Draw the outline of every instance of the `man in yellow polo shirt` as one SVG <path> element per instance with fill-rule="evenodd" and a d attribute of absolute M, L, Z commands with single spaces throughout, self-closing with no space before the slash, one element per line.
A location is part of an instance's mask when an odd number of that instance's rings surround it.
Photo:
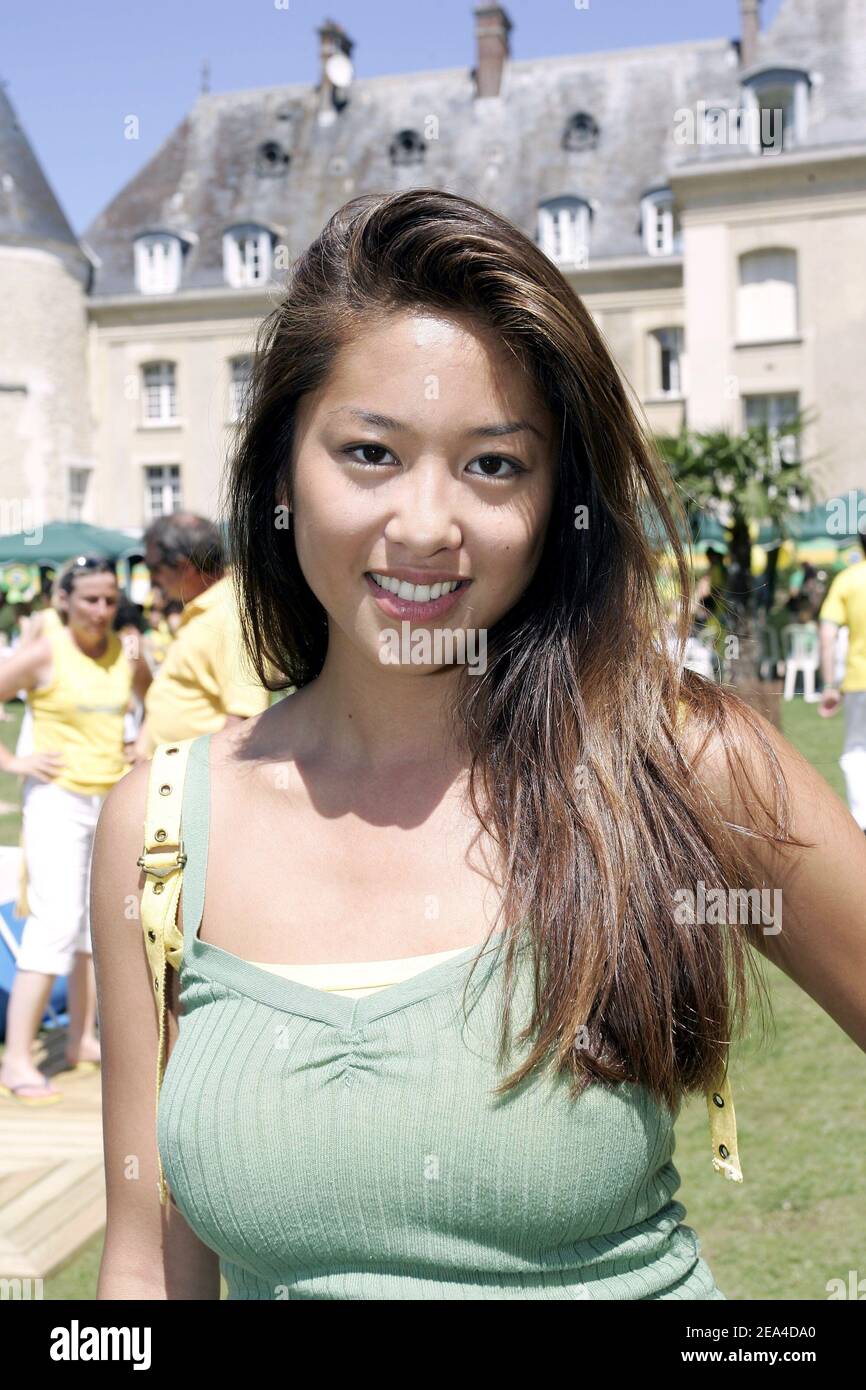
<path fill-rule="evenodd" d="M 844 696 L 845 741 L 840 763 L 846 779 L 849 807 L 858 825 L 866 832 L 866 558 L 840 572 L 832 582 L 820 610 L 821 629 L 821 661 L 824 686 L 818 713 L 825 717 L 833 716 Z M 835 687 L 835 657 L 838 628 L 848 627 L 848 645 L 845 674 L 840 687 Z M 860 541 L 866 556 L 866 534 L 860 533 Z"/>
<path fill-rule="evenodd" d="M 145 559 L 153 580 L 169 599 L 180 599 L 184 605 L 177 631 L 145 696 L 145 715 L 135 748 L 135 759 L 149 758 L 157 744 L 217 730 L 262 712 L 270 706 L 271 694 L 258 679 L 248 660 L 243 646 L 235 588 L 230 571 L 225 567 L 222 537 L 213 522 L 190 513 L 178 513 L 157 519 L 144 533 Z"/>

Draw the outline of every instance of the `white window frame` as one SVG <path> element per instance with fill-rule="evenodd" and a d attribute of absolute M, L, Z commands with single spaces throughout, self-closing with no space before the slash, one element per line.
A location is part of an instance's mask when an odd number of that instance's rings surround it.
<path fill-rule="evenodd" d="M 684 331 L 681 326 L 673 325 L 652 330 L 651 336 L 655 355 L 653 374 L 653 385 L 655 393 L 660 397 L 679 399 L 685 397 L 685 368 Z M 669 384 L 665 385 L 665 354 L 669 354 L 667 361 Z"/>
<path fill-rule="evenodd" d="M 775 246 L 755 249 L 740 254 L 737 263 L 736 321 L 738 344 L 785 341 L 798 337 L 798 256 L 795 248 Z"/>
<path fill-rule="evenodd" d="M 176 364 L 168 360 L 145 362 L 141 367 L 142 385 L 142 422 L 144 426 L 155 426 L 178 423 L 177 411 Z"/>
<path fill-rule="evenodd" d="M 675 222 L 673 193 L 669 190 L 660 190 L 646 195 L 641 201 L 641 221 L 645 251 L 651 256 L 667 256 L 679 252 L 681 248 L 681 239 Z"/>
<path fill-rule="evenodd" d="M 574 196 L 563 196 L 543 201 L 538 207 L 537 241 L 542 250 L 558 265 L 577 267 L 586 266 L 588 258 L 591 223 L 591 211 L 589 203 L 585 199 Z"/>
<path fill-rule="evenodd" d="M 781 432 L 781 427 L 795 416 L 799 408 L 799 392 L 747 393 L 742 396 L 743 426 L 745 430 L 766 423 L 775 445 L 773 452 L 776 467 L 780 467 L 782 463 L 793 463 L 799 459 L 799 438 L 795 435 L 787 435 Z"/>
<path fill-rule="evenodd" d="M 180 464 L 172 463 L 143 464 L 144 500 L 144 514 L 146 523 L 164 516 L 173 514 L 183 509 L 180 468 Z M 154 490 L 159 487 L 159 507 L 154 506 Z"/>
<path fill-rule="evenodd" d="M 180 286 L 182 263 L 182 245 L 179 237 L 169 233 L 150 233 L 136 238 L 134 245 L 135 275 L 137 288 L 141 294 L 163 294 L 175 292 Z"/>
<path fill-rule="evenodd" d="M 743 87 L 743 101 L 747 142 L 751 152 L 757 155 L 778 153 L 773 146 L 764 147 L 762 143 L 762 110 L 783 109 L 783 130 L 782 151 L 788 150 L 803 144 L 807 135 L 809 99 L 809 78 L 806 72 L 796 69 L 769 68 L 748 78 Z"/>
<path fill-rule="evenodd" d="M 236 424 L 241 418 L 243 409 L 245 392 L 248 388 L 253 361 L 252 355 L 247 354 L 239 354 L 229 360 L 229 421 Z M 244 374 L 240 373 L 242 368 L 246 368 Z"/>
<path fill-rule="evenodd" d="M 273 237 L 270 230 L 258 224 L 243 224 L 231 228 L 224 233 L 223 242 L 224 273 L 227 283 L 236 289 L 265 283 L 271 278 L 273 245 Z"/>

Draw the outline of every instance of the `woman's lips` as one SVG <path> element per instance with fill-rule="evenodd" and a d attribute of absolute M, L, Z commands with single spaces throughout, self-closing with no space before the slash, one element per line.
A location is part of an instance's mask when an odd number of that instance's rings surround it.
<path fill-rule="evenodd" d="M 366 584 L 382 611 L 392 618 L 424 621 L 442 616 L 452 609 L 469 587 L 471 581 L 461 581 L 458 588 L 436 599 L 421 603 L 403 599 L 378 585 L 366 572 L 364 576 Z"/>

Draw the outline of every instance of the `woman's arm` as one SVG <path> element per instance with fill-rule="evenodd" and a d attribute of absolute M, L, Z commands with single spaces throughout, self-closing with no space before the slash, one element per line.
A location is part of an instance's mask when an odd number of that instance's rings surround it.
<path fill-rule="evenodd" d="M 30 690 L 36 686 L 38 674 L 50 665 L 52 658 L 52 651 L 50 641 L 46 635 L 33 639 L 35 640 L 23 642 L 7 657 L 0 661 L 0 702 L 4 702 L 15 697 L 21 689 Z"/>
<path fill-rule="evenodd" d="M 133 692 L 143 701 L 146 693 L 153 679 L 152 673 L 144 655 L 140 653 L 134 665 L 133 676 Z"/>
<path fill-rule="evenodd" d="M 139 906 L 145 878 L 136 861 L 142 850 L 149 763 L 136 766 L 113 787 L 102 806 L 96 830 L 92 863 L 91 923 L 100 1028 L 107 1225 L 97 1291 L 97 1299 L 220 1299 L 218 1256 L 193 1233 L 174 1204 L 160 1205 L 158 1194 L 155 1101 L 158 1024 L 155 998 L 144 942 Z M 171 987 L 166 1046 L 170 1050 L 177 1036 L 175 970 L 166 970 Z"/>
<path fill-rule="evenodd" d="M 843 801 L 801 755 L 766 719 L 756 716 L 776 751 L 789 787 L 791 802 L 791 834 L 814 844 L 814 848 L 778 847 L 756 838 L 747 842 L 763 880 L 753 886 L 777 891 L 777 920 L 764 926 L 753 923 L 746 929 L 749 941 L 809 994 L 866 1053 L 866 838 Z M 718 738 L 695 767 L 711 794 L 723 806 L 726 820 L 747 826 L 766 825 L 757 819 L 753 802 L 734 790 Z M 755 735 L 745 730 L 744 739 L 756 785 L 765 799 L 772 785 L 762 773 L 755 748 Z"/>

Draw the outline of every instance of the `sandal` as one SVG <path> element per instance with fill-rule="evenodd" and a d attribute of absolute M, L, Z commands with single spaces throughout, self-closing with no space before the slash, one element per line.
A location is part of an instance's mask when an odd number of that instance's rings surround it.
<path fill-rule="evenodd" d="M 16 1086 L 10 1087 L 0 1083 L 0 1097 L 13 1100 L 22 1105 L 42 1106 L 58 1102 L 62 1099 L 63 1092 L 46 1089 L 42 1095 L 31 1096 L 19 1095 L 19 1092 L 30 1089 L 34 1089 L 41 1083 L 21 1083 Z M 43 1084 L 44 1088 L 49 1088 L 50 1082 L 46 1080 Z"/>

